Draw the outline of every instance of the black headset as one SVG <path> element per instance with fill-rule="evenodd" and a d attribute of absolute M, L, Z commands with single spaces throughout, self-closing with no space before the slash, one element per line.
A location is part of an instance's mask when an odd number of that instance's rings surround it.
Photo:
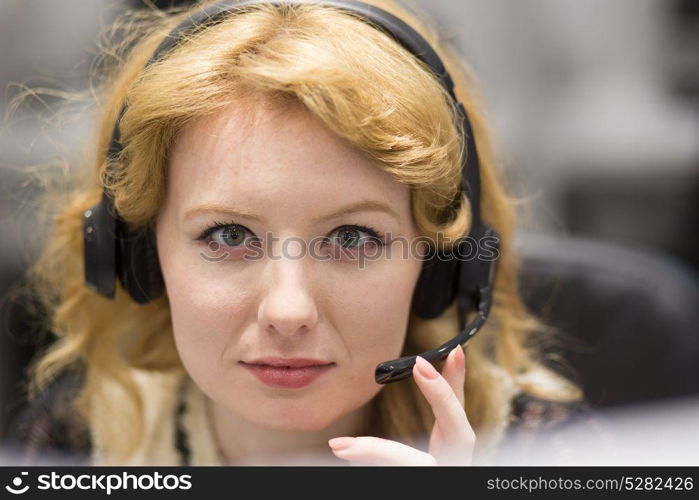
<path fill-rule="evenodd" d="M 432 247 L 425 257 L 412 299 L 411 311 L 422 318 L 430 319 L 438 316 L 458 297 L 459 334 L 437 348 L 419 355 L 432 363 L 444 360 L 452 349 L 469 341 L 486 321 L 490 310 L 494 277 L 500 242 L 499 234 L 481 220 L 479 162 L 471 126 L 462 103 L 455 97 L 452 79 L 437 54 L 424 38 L 404 22 L 386 11 L 362 2 L 351 0 L 297 0 L 293 1 L 227 0 L 209 4 L 193 13 L 178 25 L 161 43 L 146 65 L 153 63 L 185 37 L 203 26 L 210 26 L 247 7 L 262 4 L 283 5 L 309 3 L 318 3 L 349 11 L 384 32 L 430 67 L 454 101 L 463 124 L 465 151 L 462 167 L 462 189 L 453 202 L 458 205 L 462 193 L 466 193 L 470 202 L 472 217 L 471 230 L 446 251 Z M 83 213 L 85 283 L 91 290 L 110 298 L 114 297 L 116 276 L 134 301 L 145 303 L 162 295 L 165 287 L 157 254 L 154 230 L 130 231 L 116 213 L 112 199 L 105 186 L 101 201 Z M 381 385 L 411 377 L 416 355 L 380 363 L 375 370 L 375 381 Z M 119 123 L 126 109 L 124 102 L 114 127 L 108 151 L 108 160 L 117 159 L 121 151 Z M 465 326 L 466 312 L 476 310 L 476 317 Z M 480 255 L 481 246 L 485 242 L 489 251 L 487 256 Z M 472 256 L 474 243 L 478 250 Z"/>

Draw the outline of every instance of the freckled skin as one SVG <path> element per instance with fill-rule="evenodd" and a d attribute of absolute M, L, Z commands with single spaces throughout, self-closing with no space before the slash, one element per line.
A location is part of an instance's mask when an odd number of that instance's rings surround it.
<path fill-rule="evenodd" d="M 158 216 L 156 229 L 158 253 L 167 289 L 176 344 L 186 370 L 211 401 L 217 427 L 224 428 L 221 419 L 276 431 L 319 431 L 351 418 L 384 387 L 373 380 L 376 364 L 399 357 L 404 342 L 412 294 L 420 272 L 421 260 L 412 254 L 406 260 L 396 246 L 392 256 L 367 261 L 361 269 L 356 260 L 319 260 L 307 255 L 302 258 L 283 257 L 281 244 L 287 237 L 306 240 L 336 234 L 344 224 L 364 225 L 408 239 L 418 237 L 410 211 L 409 189 L 373 165 L 362 153 L 327 129 L 322 122 L 295 103 L 285 110 L 253 105 L 254 120 L 239 106 L 230 106 L 183 129 L 170 153 L 166 198 Z M 335 368 L 301 389 L 278 389 L 263 384 L 237 362 L 267 356 L 318 358 L 336 363 Z M 206 260 L 207 242 L 195 240 L 213 222 L 241 224 L 259 239 L 271 234 L 280 239 L 272 245 L 276 259 L 243 260 L 244 250 L 229 248 L 230 256 L 221 261 Z M 382 212 L 366 211 L 318 223 L 313 221 L 345 205 L 369 198 L 389 205 L 400 215 L 398 220 Z M 208 202 L 237 207 L 259 215 L 265 222 L 221 214 L 202 214 L 183 220 L 185 211 Z M 289 254 L 299 255 L 298 240 L 288 247 Z M 224 246 L 221 229 L 216 240 Z"/>

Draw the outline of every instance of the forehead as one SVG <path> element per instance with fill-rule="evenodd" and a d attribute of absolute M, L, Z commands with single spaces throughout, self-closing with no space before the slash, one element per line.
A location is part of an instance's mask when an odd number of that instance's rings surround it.
<path fill-rule="evenodd" d="M 179 132 L 170 154 L 167 193 L 168 199 L 174 199 L 182 213 L 196 204 L 209 203 L 238 205 L 248 203 L 258 208 L 263 200 L 280 210 L 306 208 L 331 209 L 338 204 L 368 199 L 380 200 L 400 210 L 406 206 L 408 189 L 370 161 L 365 154 L 331 131 L 323 122 L 297 103 L 275 106 L 262 102 L 228 105 L 216 113 L 198 120 Z"/>

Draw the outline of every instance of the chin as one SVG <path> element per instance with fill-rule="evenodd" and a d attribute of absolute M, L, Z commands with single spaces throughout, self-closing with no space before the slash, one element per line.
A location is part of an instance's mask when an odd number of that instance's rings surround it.
<path fill-rule="evenodd" d="M 263 428 L 276 431 L 293 432 L 307 432 L 320 431 L 326 428 L 332 424 L 334 420 L 326 417 L 322 417 L 315 418 L 307 413 L 306 414 L 292 417 L 278 415 L 266 417 L 258 414 L 254 416 L 252 422 L 256 425 Z"/>
<path fill-rule="evenodd" d="M 244 408 L 239 408 L 237 413 L 246 420 L 256 426 L 270 430 L 278 431 L 303 432 L 321 431 L 331 425 L 341 417 L 342 413 L 340 408 L 336 408 L 337 411 L 332 411 L 330 404 L 314 404 L 297 401 L 292 404 L 277 401 L 271 404 L 257 405 L 252 404 Z"/>

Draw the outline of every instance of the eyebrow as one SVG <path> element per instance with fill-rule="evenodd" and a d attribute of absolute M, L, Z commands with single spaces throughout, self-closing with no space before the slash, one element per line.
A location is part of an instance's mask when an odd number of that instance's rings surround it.
<path fill-rule="evenodd" d="M 314 219 L 313 223 L 316 224 L 341 217 L 347 215 L 365 211 L 382 212 L 396 219 L 400 223 L 400 217 L 396 211 L 386 204 L 372 200 L 364 200 L 347 205 L 321 217 Z M 185 220 L 193 216 L 203 214 L 225 214 L 232 217 L 245 218 L 263 223 L 266 222 L 264 218 L 249 211 L 223 205 L 215 204 L 206 204 L 187 210 L 184 215 Z"/>

